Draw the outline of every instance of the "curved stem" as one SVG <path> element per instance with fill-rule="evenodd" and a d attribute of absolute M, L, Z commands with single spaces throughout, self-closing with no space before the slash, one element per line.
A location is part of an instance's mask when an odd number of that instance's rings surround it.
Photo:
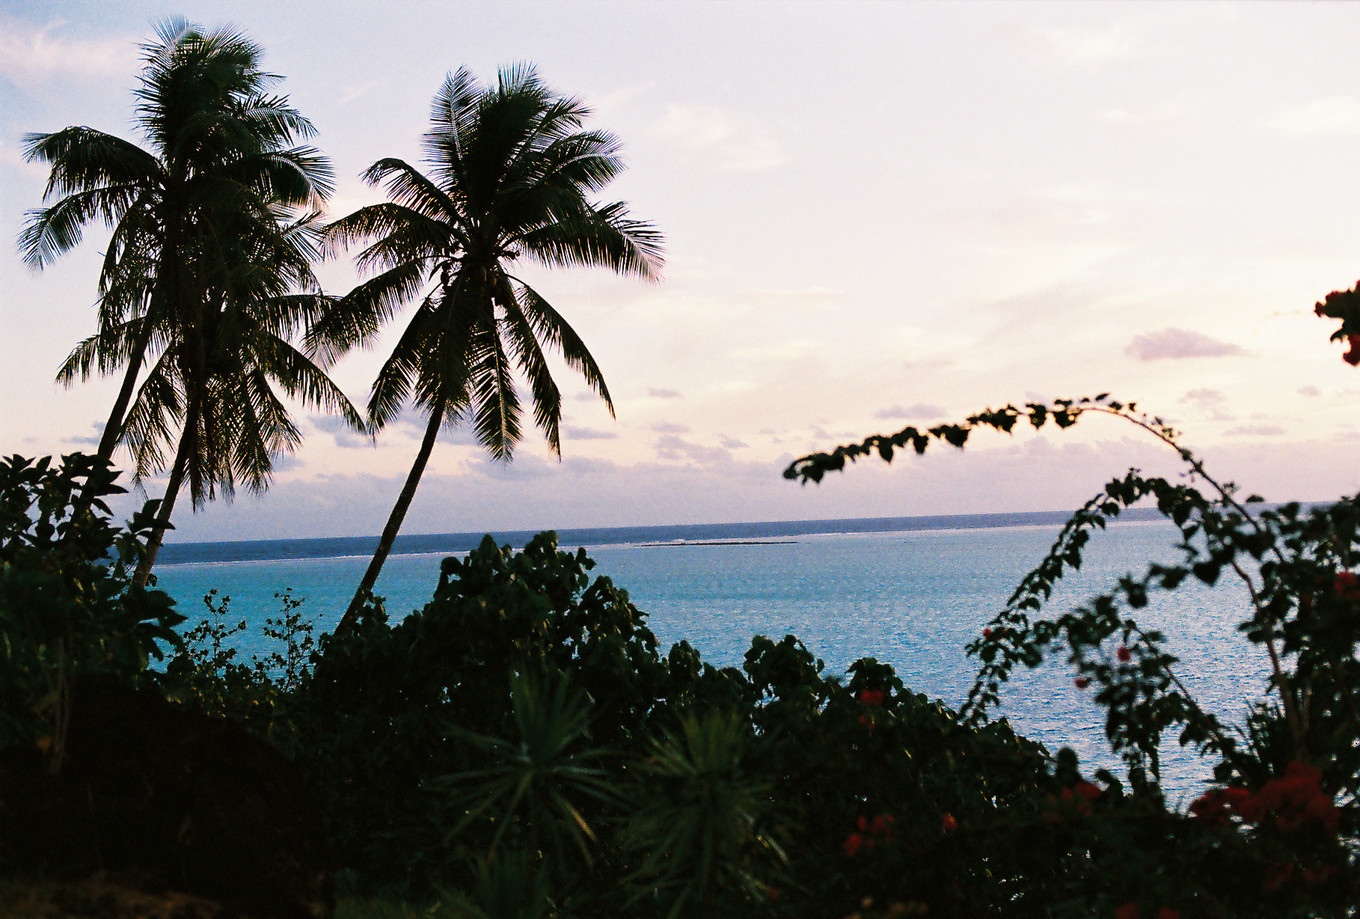
<path fill-rule="evenodd" d="M 170 520 L 177 496 L 182 487 L 190 455 L 195 447 L 198 418 L 196 402 L 187 417 L 165 494 L 158 509 L 145 552 L 134 573 L 133 584 L 140 587 L 147 584 L 166 531 L 170 528 Z"/>
<path fill-rule="evenodd" d="M 1298 706 L 1293 690 L 1285 673 L 1282 662 L 1274 643 L 1274 636 L 1268 632 L 1265 638 L 1265 644 L 1271 663 L 1274 682 L 1280 695 L 1286 718 L 1295 746 L 1295 754 L 1300 758 L 1306 758 L 1304 744 L 1307 731 L 1307 726 Z M 1234 560 L 1232 566 L 1247 587 L 1254 607 L 1258 615 L 1273 628 L 1273 622 L 1266 618 L 1258 593 L 1247 572 Z"/>
<path fill-rule="evenodd" d="M 1081 406 L 1080 411 L 1098 412 L 1122 418 L 1152 434 L 1164 443 L 1173 448 L 1184 461 L 1189 464 L 1194 475 L 1198 476 L 1210 485 L 1218 494 L 1222 503 L 1236 510 L 1259 535 L 1265 532 L 1254 516 L 1239 502 L 1234 498 L 1229 490 L 1208 474 L 1202 462 L 1187 449 L 1179 445 L 1165 427 L 1152 424 L 1144 418 L 1103 406 Z M 1280 552 L 1278 544 L 1272 539 L 1270 551 L 1282 562 L 1286 562 L 1284 555 Z"/>
<path fill-rule="evenodd" d="M 369 566 L 349 606 L 335 628 L 334 636 L 338 638 L 352 629 L 366 600 L 372 595 L 372 591 L 412 501 L 435 444 L 443 419 L 445 402 L 441 400 L 432 408 L 428 425 L 419 450 L 405 484 L 391 513 Z"/>

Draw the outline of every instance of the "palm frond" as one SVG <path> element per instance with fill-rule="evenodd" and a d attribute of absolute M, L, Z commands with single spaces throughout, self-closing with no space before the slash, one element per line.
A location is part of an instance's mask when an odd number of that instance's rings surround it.
<path fill-rule="evenodd" d="M 516 291 L 511 281 L 506 278 L 499 298 L 504 306 L 505 315 L 502 323 L 511 359 L 529 383 L 535 424 L 543 432 L 551 453 L 561 457 L 561 393 L 554 380 L 534 328 L 527 319 L 518 301 L 522 291 Z"/>
<path fill-rule="evenodd" d="M 521 312 L 537 338 L 552 345 L 570 368 L 578 372 L 596 395 L 603 401 L 611 416 L 615 416 L 614 405 L 601 369 L 581 338 L 566 320 L 552 306 L 548 301 L 526 284 L 515 279 L 519 287 L 518 298 Z"/>
<path fill-rule="evenodd" d="M 620 202 L 605 205 L 581 207 L 555 214 L 553 221 L 526 232 L 518 239 L 526 255 L 550 267 L 605 267 L 619 273 L 630 274 L 652 281 L 659 280 L 663 261 L 663 236 L 652 224 L 627 217 L 626 206 Z"/>

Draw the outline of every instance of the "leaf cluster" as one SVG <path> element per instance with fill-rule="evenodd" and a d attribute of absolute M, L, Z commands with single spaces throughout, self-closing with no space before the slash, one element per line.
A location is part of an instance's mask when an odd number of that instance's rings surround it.
<path fill-rule="evenodd" d="M 107 497 L 125 492 L 106 462 L 75 452 L 55 462 L 49 457 L 32 460 L 15 455 L 0 461 L 0 701 L 0 748 L 39 744 L 54 771 L 60 767 L 74 681 L 81 676 L 111 674 L 127 681 L 138 680 L 152 658 L 160 659 L 163 645 L 178 646 L 180 639 L 173 627 L 183 621 L 164 592 L 133 586 L 130 575 L 147 534 L 154 505 L 148 505 L 123 529 L 110 524 Z"/>

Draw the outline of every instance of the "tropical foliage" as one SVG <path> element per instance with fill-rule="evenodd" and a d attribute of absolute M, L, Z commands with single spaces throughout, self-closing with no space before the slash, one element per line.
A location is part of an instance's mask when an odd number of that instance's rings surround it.
<path fill-rule="evenodd" d="M 171 22 L 147 48 L 138 108 L 149 150 L 83 127 L 27 138 L 28 157 L 52 165 L 46 208 L 30 213 L 19 244 L 38 268 L 77 244 L 91 221 L 113 229 L 99 284 L 99 327 L 63 365 L 62 380 L 123 370 L 99 456 L 0 462 L 0 764 L 35 756 L 60 773 L 75 680 L 92 675 L 153 687 L 177 703 L 244 724 L 286 753 L 321 806 L 341 889 L 432 904 L 422 916 L 758 916 L 1353 917 L 1360 878 L 1360 501 L 1269 507 L 1214 477 L 1167 423 L 1106 395 L 984 410 L 959 422 L 877 435 L 794 461 L 784 475 L 811 484 L 862 459 L 967 444 L 978 429 L 1067 428 L 1097 414 L 1129 422 L 1177 452 L 1187 475 L 1174 481 L 1129 470 L 1075 511 L 1050 550 L 971 644 L 979 675 L 960 710 L 911 691 L 888 665 L 869 657 L 834 675 L 795 637 L 754 636 L 740 667 L 714 668 L 684 641 L 664 651 L 627 593 L 545 532 L 518 552 L 487 539 L 465 559 L 446 559 L 431 602 L 396 624 L 370 592 L 442 427 L 466 421 L 494 457 L 509 458 L 523 431 L 520 380 L 551 449 L 560 450 L 561 399 L 546 359 L 555 350 L 612 409 L 600 369 L 566 320 L 517 274 L 516 264 L 601 266 L 650 279 L 660 268 L 660 235 L 618 205 L 589 201 L 621 168 L 612 136 L 582 129 L 586 108 L 545 88 L 530 67 L 508 68 L 487 88 L 460 69 L 437 93 L 423 173 L 397 159 L 380 160 L 364 175 L 391 197 L 324 229 L 333 249 L 363 244 L 358 263 L 375 274 L 338 302 L 321 295 L 312 273 L 328 167 L 304 140 L 311 126 L 279 96 L 244 36 Z M 336 633 L 317 640 L 291 594 L 264 629 L 278 650 L 248 662 L 239 658 L 228 598 L 207 597 L 208 619 L 180 634 L 172 599 L 143 585 L 182 483 L 195 501 L 268 482 L 272 458 L 299 438 L 275 390 L 362 421 L 321 371 L 326 362 L 368 341 L 412 298 L 419 301 L 371 392 L 366 423 L 380 429 L 411 402 L 429 415 L 424 440 L 368 575 Z M 1204 711 L 1180 679 L 1164 635 L 1137 622 L 1151 595 L 1227 578 L 1241 584 L 1247 612 L 1237 630 L 1270 673 L 1239 724 Z M 1086 772 L 1072 750 L 1050 751 L 1017 735 L 994 712 L 1014 673 L 1057 655 L 1105 712 L 1105 735 L 1124 768 Z M 1073 609 L 1049 610 L 1055 589 L 1103 529 L 1137 503 L 1152 502 L 1176 529 L 1179 562 L 1151 564 Z M 138 478 L 171 468 L 167 495 L 116 528 L 105 499 L 122 491 L 108 461 L 117 443 L 128 448 Z M 1209 761 L 1214 782 L 1183 810 L 1167 805 L 1161 755 L 1173 740 Z M 1360 288 L 1316 304 L 1360 365 Z"/>
<path fill-rule="evenodd" d="M 208 32 L 179 19 L 159 27 L 158 40 L 145 46 L 136 114 L 147 148 L 84 126 L 25 137 L 25 157 L 52 166 L 44 199 L 56 201 L 29 214 L 19 240 L 24 260 L 39 269 L 81 242 L 84 226 L 99 221 L 112 228 L 99 279 L 98 330 L 74 349 L 57 377 L 64 382 L 122 370 L 122 383 L 102 436 L 98 456 L 109 461 L 120 443 L 128 449 L 137 478 L 169 470 L 170 477 L 139 576 L 144 581 L 183 484 L 196 507 L 220 492 L 230 497 L 238 481 L 255 492 L 267 487 L 275 455 L 295 449 L 300 437 L 279 394 L 344 413 L 355 426 L 363 423 L 325 373 L 288 342 L 318 316 L 325 301 L 310 267 L 316 256 L 318 211 L 331 190 L 331 167 L 315 148 L 297 142 L 314 133 L 311 124 L 271 89 L 279 79 L 259 67 L 260 50 L 240 33 L 225 28 Z"/>
<path fill-rule="evenodd" d="M 16 456 L 0 461 L 0 700 L 0 748 L 38 746 L 54 772 L 61 768 L 75 682 L 79 677 L 109 674 L 134 683 L 144 675 L 150 659 L 161 659 L 164 646 L 177 647 L 182 641 L 172 629 L 183 621 L 166 594 L 131 584 L 131 568 L 142 551 L 150 523 L 149 506 L 123 530 L 109 524 L 106 498 L 124 492 L 106 461 L 74 453 L 56 462 L 47 457 L 35 461 Z"/>
<path fill-rule="evenodd" d="M 545 348 L 558 352 L 613 412 L 612 401 L 597 363 L 565 318 L 517 272 L 516 264 L 531 263 L 549 267 L 596 266 L 649 279 L 656 279 L 661 263 L 661 236 L 651 225 L 630 218 L 624 204 L 589 200 L 623 170 L 615 137 L 581 128 L 589 110 L 578 100 L 553 93 L 527 65 L 501 70 L 495 87 L 483 87 L 463 68 L 448 77 L 436 95 L 424 147 L 427 175 L 398 158 L 380 159 L 363 174 L 367 183 L 386 186 L 390 201 L 364 208 L 328 226 L 327 238 L 335 249 L 367 244 L 357 257 L 359 268 L 377 273 L 332 307 L 310 334 L 311 344 L 329 357 L 369 341 L 404 302 L 421 297 L 377 379 L 367 406 L 372 428 L 384 428 L 411 401 L 427 415 L 424 437 L 369 568 L 337 632 L 348 631 L 375 582 L 411 502 L 441 428 L 466 420 L 493 458 L 508 460 L 522 435 L 524 407 L 515 385 L 517 373 L 527 382 L 534 420 L 554 453 L 560 453 L 561 394 L 551 374 Z"/>

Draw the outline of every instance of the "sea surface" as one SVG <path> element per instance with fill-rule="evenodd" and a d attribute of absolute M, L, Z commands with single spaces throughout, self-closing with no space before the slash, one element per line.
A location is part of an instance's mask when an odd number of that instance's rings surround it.
<path fill-rule="evenodd" d="M 610 576 L 644 613 L 663 646 L 687 639 L 710 664 L 739 666 L 753 636 L 797 635 L 832 675 L 864 656 L 892 664 L 908 687 L 956 706 L 964 700 L 978 666 L 962 649 L 1002 607 L 1023 576 L 1044 557 L 1067 514 L 1007 514 L 573 530 L 559 531 L 561 548 L 585 547 L 597 564 L 594 574 Z M 258 625 L 283 609 L 276 595 L 288 589 L 322 632 L 335 626 L 366 566 L 375 538 L 168 544 L 162 551 L 156 577 L 193 623 L 207 614 L 201 598 L 212 590 L 229 599 L 230 621 L 246 620 L 256 634 L 241 641 L 245 654 L 265 649 Z M 1190 583 L 1168 596 L 1157 597 L 1134 618 L 1167 634 L 1169 649 L 1181 659 L 1176 672 L 1203 707 L 1234 723 L 1264 688 L 1268 662 L 1234 630 L 1247 613 L 1246 590 L 1225 580 L 1213 588 Z M 1103 738 L 1103 712 L 1074 684 L 1070 667 L 1061 655 L 1035 670 L 1019 672 L 1004 689 L 1002 712 L 1021 733 L 1044 742 L 1051 750 L 1071 745 L 1089 766 L 1119 769 Z M 1120 574 L 1142 572 L 1149 561 L 1177 561 L 1174 527 L 1149 512 L 1135 512 L 1093 537 L 1079 576 L 1066 579 L 1047 610 L 1055 616 L 1114 584 Z M 393 621 L 425 605 L 437 584 L 440 559 L 472 549 L 483 534 L 401 537 L 376 587 Z M 1170 742 L 1164 750 L 1168 787 L 1181 799 L 1198 793 L 1210 767 Z M 499 543 L 522 547 L 532 532 L 494 534 Z"/>

